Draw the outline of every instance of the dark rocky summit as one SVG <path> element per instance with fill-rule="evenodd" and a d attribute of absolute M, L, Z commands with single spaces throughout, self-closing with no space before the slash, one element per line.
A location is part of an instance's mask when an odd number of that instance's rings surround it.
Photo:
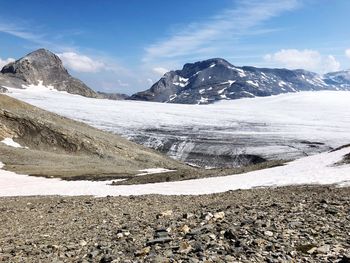
<path fill-rule="evenodd" d="M 259 262 L 350 262 L 350 214 L 350 188 L 341 188 L 329 186 L 317 187 L 294 186 L 281 188 L 242 190 L 210 195 L 196 196 L 165 196 L 153 195 L 143 196 L 95 198 L 91 197 L 24 197 L 0 198 L 0 262 L 117 262 L 152 262 L 156 263 L 185 262 L 195 263 L 204 262 L 240 262 L 244 263 Z"/>
<path fill-rule="evenodd" d="M 84 84 L 83 82 L 71 76 L 64 67 L 59 57 L 48 50 L 40 49 L 33 52 L 16 61 L 5 65 L 1 71 L 0 78 L 0 86 L 16 88 L 23 88 L 23 85 L 37 85 L 41 83 L 46 86 L 53 86 L 56 90 L 65 91 L 72 94 L 76 94 L 88 97 L 97 97 L 97 93 Z"/>
<path fill-rule="evenodd" d="M 330 73 L 323 76 L 304 70 L 272 69 L 266 68 L 246 67 L 236 67 L 225 60 L 220 58 L 216 58 L 194 63 L 185 64 L 182 70 L 171 71 L 166 74 L 148 90 L 134 94 L 129 99 L 138 100 L 173 103 L 196 104 L 206 104 L 221 100 L 230 100 L 248 97 L 276 95 L 283 93 L 303 91 L 334 90 L 350 90 L 350 76 L 349 72 Z"/>

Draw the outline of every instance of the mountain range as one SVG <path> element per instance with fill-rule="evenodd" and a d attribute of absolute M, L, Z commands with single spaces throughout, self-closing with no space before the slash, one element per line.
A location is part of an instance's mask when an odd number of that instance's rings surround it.
<path fill-rule="evenodd" d="M 207 104 L 222 100 L 228 100 L 275 95 L 290 92 L 328 90 L 350 90 L 350 71 L 345 71 L 330 73 L 323 75 L 300 69 L 296 70 L 280 69 L 260 68 L 247 66 L 241 67 L 234 66 L 227 61 L 221 58 L 215 58 L 194 63 L 185 64 L 182 69 L 168 72 L 148 90 L 137 93 L 131 96 L 130 99 L 137 100 L 172 103 L 193 104 Z"/>
<path fill-rule="evenodd" d="M 222 100 L 231 100 L 236 99 L 268 96 L 291 92 L 329 90 L 350 90 L 350 71 L 342 71 L 329 73 L 322 75 L 301 69 L 293 70 L 283 69 L 260 68 L 248 66 L 238 67 L 221 58 L 210 59 L 198 62 L 185 64 L 181 70 L 169 71 L 149 89 L 130 96 L 124 94 L 96 92 L 78 79 L 71 76 L 65 68 L 59 57 L 46 49 L 40 49 L 4 66 L 0 73 L 0 92 L 6 92 L 7 87 L 16 88 L 25 88 L 31 85 L 43 85 L 57 90 L 88 97 L 105 99 L 122 100 L 126 99 L 170 103 L 193 104 L 207 104 Z"/>

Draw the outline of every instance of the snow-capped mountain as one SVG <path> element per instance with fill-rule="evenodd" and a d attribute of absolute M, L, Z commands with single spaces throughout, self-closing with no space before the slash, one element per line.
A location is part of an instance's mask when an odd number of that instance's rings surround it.
<path fill-rule="evenodd" d="M 327 84 L 332 85 L 338 86 L 344 89 L 350 89 L 350 70 L 343 70 L 345 71 L 340 71 L 336 72 L 328 73 L 324 75 L 325 81 Z"/>
<path fill-rule="evenodd" d="M 349 79 L 338 77 L 333 77 L 332 73 L 322 76 L 318 74 L 304 70 L 273 69 L 250 67 L 246 66 L 242 67 L 236 67 L 225 60 L 220 58 L 216 58 L 194 63 L 185 64 L 182 70 L 171 71 L 166 74 L 148 90 L 134 94 L 130 99 L 138 100 L 162 102 L 192 104 L 206 104 L 221 100 L 226 100 L 237 99 L 246 97 L 267 96 L 291 92 L 321 90 L 335 90 L 350 89 L 350 85 L 343 85 L 343 79 L 349 81 Z"/>
<path fill-rule="evenodd" d="M 71 76 L 64 67 L 59 57 L 48 50 L 43 49 L 39 49 L 14 62 L 9 63 L 2 68 L 0 75 L 0 87 L 7 88 L 7 87 L 16 88 L 23 88 L 30 85 L 40 85 L 49 86 L 60 91 L 66 91 L 72 94 L 77 94 L 88 97 L 97 97 L 97 93 L 91 89 L 81 81 Z"/>

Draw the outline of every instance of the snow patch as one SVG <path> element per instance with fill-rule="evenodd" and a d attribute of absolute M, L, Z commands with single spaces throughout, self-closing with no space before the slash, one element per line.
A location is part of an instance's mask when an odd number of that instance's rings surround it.
<path fill-rule="evenodd" d="M 226 92 L 224 91 L 228 88 L 224 88 L 222 89 L 217 92 L 218 94 L 222 94 L 224 92 Z"/>
<path fill-rule="evenodd" d="M 242 174 L 210 178 L 197 179 L 174 182 L 155 183 L 140 185 L 130 185 L 112 186 L 110 181 L 100 181 L 96 182 L 88 181 L 64 181 L 57 179 L 51 179 L 21 175 L 8 171 L 2 170 L 3 164 L 0 162 L 0 196 L 20 196 L 43 195 L 61 195 L 68 196 L 91 195 L 100 197 L 109 195 L 114 196 L 123 195 L 121 196 L 152 194 L 173 195 L 196 195 L 217 193 L 231 190 L 244 189 L 250 189 L 258 187 L 271 187 L 292 185 L 313 184 L 337 184 L 340 186 L 348 186 L 350 182 L 350 165 L 334 166 L 334 164 L 342 159 L 344 155 L 350 153 L 350 147 L 337 151 L 324 153 L 307 157 L 291 162 L 286 165 Z M 162 171 L 163 168 L 146 169 L 145 172 Z"/>
<path fill-rule="evenodd" d="M 44 90 L 58 91 L 54 87 L 53 85 L 49 85 L 47 86 L 43 85 L 43 81 L 42 80 L 38 80 L 38 84 L 37 85 L 33 84 L 27 85 L 22 85 L 22 87 L 23 89 L 32 90 L 34 89 L 35 91 Z M 63 91 L 59 91 L 60 92 L 65 92 Z"/>
<path fill-rule="evenodd" d="M 280 87 L 286 86 L 287 84 L 287 83 L 283 81 L 279 81 L 278 84 Z"/>
<path fill-rule="evenodd" d="M 237 81 L 233 80 L 228 80 L 228 81 L 220 83 L 221 84 L 227 84 L 231 85 Z"/>
<path fill-rule="evenodd" d="M 247 80 L 246 83 L 253 86 L 258 87 L 259 87 L 259 84 L 250 80 Z"/>
<path fill-rule="evenodd" d="M 138 171 L 142 173 L 135 175 L 137 176 L 141 176 L 155 174 L 166 173 L 175 171 L 177 170 L 171 170 L 163 168 L 148 168 L 150 169 L 146 169 L 140 170 Z"/>
<path fill-rule="evenodd" d="M 11 147 L 18 148 L 25 148 L 23 147 L 12 139 L 13 138 L 6 138 L 1 141 L 1 142 L 6 145 Z"/>
<path fill-rule="evenodd" d="M 200 97 L 202 98 L 198 101 L 198 104 L 204 104 L 208 103 L 208 98 L 204 97 Z"/>

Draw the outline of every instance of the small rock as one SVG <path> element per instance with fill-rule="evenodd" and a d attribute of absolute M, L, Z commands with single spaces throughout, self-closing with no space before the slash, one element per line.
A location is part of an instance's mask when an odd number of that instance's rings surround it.
<path fill-rule="evenodd" d="M 171 217 L 173 215 L 173 211 L 171 210 L 166 210 L 168 211 L 161 212 L 161 213 L 157 215 L 157 218 Z"/>
<path fill-rule="evenodd" d="M 318 248 L 314 247 L 312 248 L 306 252 L 309 254 L 313 254 L 317 249 Z"/>
<path fill-rule="evenodd" d="M 214 220 L 220 220 L 224 219 L 225 215 L 225 213 L 223 212 L 217 212 L 212 216 L 214 216 Z"/>
<path fill-rule="evenodd" d="M 212 213 L 209 212 L 204 215 L 204 219 L 207 221 L 211 220 L 214 216 Z"/>
<path fill-rule="evenodd" d="M 179 249 L 179 253 L 183 254 L 187 254 L 191 251 L 192 247 L 188 242 L 182 242 L 180 245 Z"/>
<path fill-rule="evenodd" d="M 330 245 L 324 245 L 322 246 L 317 248 L 316 251 L 317 253 L 324 254 L 328 253 L 330 250 Z"/>
<path fill-rule="evenodd" d="M 158 238 L 150 240 L 146 243 L 147 246 L 157 244 L 162 244 L 167 243 L 172 241 L 172 238 L 168 237 L 161 237 L 163 238 Z"/>
<path fill-rule="evenodd" d="M 80 246 L 86 246 L 87 244 L 88 243 L 84 240 L 81 240 L 79 243 Z"/>
<path fill-rule="evenodd" d="M 184 219 L 189 219 L 194 217 L 195 215 L 192 213 L 187 213 L 183 214 L 183 216 Z"/>
<path fill-rule="evenodd" d="M 265 230 L 264 235 L 269 237 L 273 237 L 273 235 L 274 235 L 272 231 L 266 231 Z"/>
<path fill-rule="evenodd" d="M 185 225 L 179 230 L 183 233 L 186 234 L 190 232 L 190 228 L 186 225 Z"/>
<path fill-rule="evenodd" d="M 136 254 L 134 255 L 138 257 L 147 255 L 150 251 L 150 247 L 146 247 L 142 249 L 137 251 L 133 254 Z"/>

